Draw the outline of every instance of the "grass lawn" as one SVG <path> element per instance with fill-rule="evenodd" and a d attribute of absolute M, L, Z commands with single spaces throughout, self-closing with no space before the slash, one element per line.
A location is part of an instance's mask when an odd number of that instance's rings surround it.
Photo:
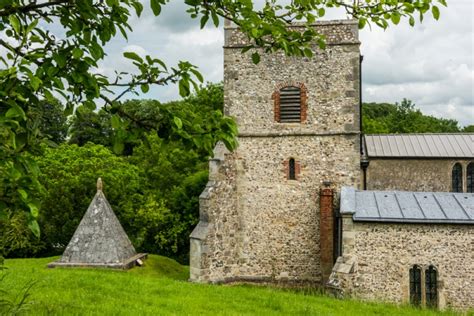
<path fill-rule="evenodd" d="M 206 285 L 187 283 L 188 268 L 180 265 L 173 260 L 155 255 L 151 255 L 143 267 L 127 271 L 99 270 L 81 268 L 71 269 L 63 268 L 47 269 L 46 264 L 58 258 L 24 259 L 7 259 L 4 265 L 8 268 L 6 277 L 0 283 L 0 289 L 8 289 L 11 299 L 31 280 L 37 281 L 32 289 L 27 314 L 42 315 L 164 315 L 280 315 L 448 315 L 453 313 L 444 313 L 428 310 L 413 309 L 406 306 L 399 307 L 391 305 L 368 303 L 351 300 L 339 300 L 316 294 L 311 294 L 267 287 L 240 285 Z"/>

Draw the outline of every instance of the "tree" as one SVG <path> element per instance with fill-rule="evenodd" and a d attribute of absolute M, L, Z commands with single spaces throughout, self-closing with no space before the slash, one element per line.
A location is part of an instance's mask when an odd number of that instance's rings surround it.
<path fill-rule="evenodd" d="M 64 106 L 57 100 L 48 101 L 42 100 L 37 107 L 32 107 L 31 112 L 26 114 L 33 120 L 34 124 L 38 124 L 39 131 L 41 132 L 42 137 L 46 138 L 57 144 L 59 144 L 65 141 L 68 131 L 68 126 L 67 117 L 64 112 Z"/>
<path fill-rule="evenodd" d="M 102 110 L 96 112 L 84 107 L 80 107 L 74 114 L 71 120 L 71 124 L 69 132 L 70 137 L 68 142 L 71 144 L 75 144 L 82 146 L 89 142 L 102 145 L 109 147 L 112 143 L 112 139 L 113 131 L 110 122 L 110 114 Z"/>
<path fill-rule="evenodd" d="M 474 133 L 474 125 L 467 125 L 469 126 L 465 126 L 462 131 L 468 133 Z"/>
<path fill-rule="evenodd" d="M 452 133 L 460 131 L 457 120 L 438 118 L 431 116 L 425 115 L 418 109 L 416 109 L 415 104 L 411 100 L 403 99 L 401 103 L 390 104 L 386 103 L 363 103 L 363 132 L 367 134 L 405 133 Z"/>
<path fill-rule="evenodd" d="M 111 125 L 120 137 L 115 137 L 114 148 L 118 151 L 124 148 L 119 141 L 129 138 L 122 135 L 129 132 L 130 118 L 119 108 L 120 100 L 125 94 L 138 90 L 148 92 L 150 85 L 177 83 L 182 96 L 187 96 L 193 86 L 204 80 L 194 66 L 187 62 L 179 62 L 175 67 L 168 67 L 159 59 L 149 56 L 143 58 L 132 52 L 123 53 L 138 69 L 135 73 L 117 73 L 116 78 L 108 78 L 94 71 L 99 61 L 105 57 L 102 46 L 119 33 L 126 38 L 131 30 L 128 22 L 133 10 L 139 16 L 144 8 L 139 0 L 72 1 L 68 0 L 39 1 L 5 0 L 0 2 L 0 31 L 4 34 L 0 40 L 0 45 L 6 52 L 0 59 L 5 66 L 0 73 L 0 217 L 8 210 L 23 210 L 29 213 L 29 226 L 38 235 L 39 231 L 36 221 L 38 214 L 38 205 L 31 197 L 41 188 L 37 180 L 39 169 L 29 153 L 37 151 L 42 140 L 38 128 L 26 114 L 36 107 L 43 100 L 52 101 L 55 95 L 61 95 L 66 105 L 66 114 L 71 114 L 74 108 L 83 107 L 94 109 L 97 103 L 103 102 L 104 108 L 111 113 Z M 252 50 L 252 60 L 257 63 L 259 59 L 259 48 L 266 52 L 283 51 L 288 55 L 311 56 L 310 43 L 315 40 L 324 48 L 324 38 L 308 25 L 326 14 L 324 8 L 343 7 L 350 16 L 358 19 L 361 28 L 370 23 L 386 28 L 390 23 L 398 24 L 402 17 L 407 17 L 411 26 L 415 23 L 415 13 L 421 19 L 430 10 L 435 19 L 439 19 L 439 9 L 434 3 L 446 4 L 446 0 L 394 0 L 390 1 L 370 0 L 365 1 L 325 0 L 294 0 L 288 5 L 283 5 L 277 0 L 267 0 L 262 10 L 256 10 L 251 0 L 223 0 L 219 1 L 197 0 L 186 0 L 191 18 L 198 18 L 202 28 L 210 19 L 217 26 L 221 17 L 231 20 L 254 42 L 242 51 Z M 173 120 L 175 124 L 172 131 L 181 137 L 191 139 L 190 143 L 210 151 L 210 142 L 215 138 L 207 137 L 194 141 L 204 135 L 199 126 L 184 124 L 177 114 Z M 234 121 L 221 116 L 224 140 L 230 149 L 236 146 L 235 136 L 237 131 Z M 160 15 L 161 9 L 170 0 L 150 0 L 151 9 L 156 16 Z M 295 21 L 305 21 L 306 28 L 304 32 L 287 29 L 288 24 Z M 132 131 L 132 135 L 143 136 L 146 125 L 135 122 L 141 126 L 138 133 Z M 50 29 L 52 24 L 59 29 L 53 34 Z M 111 89 L 124 89 L 114 95 Z"/>

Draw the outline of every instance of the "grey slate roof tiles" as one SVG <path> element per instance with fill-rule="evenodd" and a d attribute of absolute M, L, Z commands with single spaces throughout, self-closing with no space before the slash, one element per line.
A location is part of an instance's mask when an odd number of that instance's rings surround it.
<path fill-rule="evenodd" d="M 341 193 L 341 208 L 340 210 L 342 214 L 353 214 L 353 221 L 390 222 L 421 223 L 442 223 L 465 224 L 474 224 L 474 193 L 429 192 L 385 191 L 358 191 L 351 187 L 343 187 Z"/>
<path fill-rule="evenodd" d="M 474 158 L 474 133 L 427 134 L 395 134 L 373 135 L 365 135 L 365 149 L 369 158 L 377 157 L 404 158 Z"/>

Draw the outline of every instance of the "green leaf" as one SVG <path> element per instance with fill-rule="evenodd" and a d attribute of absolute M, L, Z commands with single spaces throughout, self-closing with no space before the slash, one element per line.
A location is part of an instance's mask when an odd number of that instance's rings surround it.
<path fill-rule="evenodd" d="M 69 116 L 73 114 L 74 110 L 74 104 L 70 102 L 68 104 L 67 102 L 64 112 L 65 116 Z"/>
<path fill-rule="evenodd" d="M 209 15 L 205 15 L 201 18 L 200 23 L 200 28 L 203 29 L 207 22 L 209 18 Z"/>
<path fill-rule="evenodd" d="M 27 204 L 30 210 L 30 214 L 35 218 L 37 218 L 39 214 L 39 208 L 33 203 L 29 203 Z"/>
<path fill-rule="evenodd" d="M 439 0 L 437 1 L 443 5 L 443 6 L 447 7 L 447 3 L 446 0 Z"/>
<path fill-rule="evenodd" d="M 28 199 L 28 194 L 25 190 L 21 189 L 18 189 L 17 191 L 19 194 L 22 200 L 25 201 Z"/>
<path fill-rule="evenodd" d="M 12 118 L 19 117 L 23 119 L 26 119 L 26 115 L 22 108 L 15 104 L 6 112 L 5 116 L 8 118 Z"/>
<path fill-rule="evenodd" d="M 26 30 L 26 32 L 27 34 L 31 32 L 34 28 L 36 28 L 37 25 L 39 21 L 40 20 L 36 19 L 32 21 L 28 26 Z"/>
<path fill-rule="evenodd" d="M 435 20 L 439 20 L 440 14 L 439 8 L 437 6 L 433 5 L 432 8 L 432 14 Z"/>
<path fill-rule="evenodd" d="M 83 50 L 79 48 L 75 47 L 77 48 L 74 48 L 72 54 L 74 59 L 80 59 L 83 55 Z"/>
<path fill-rule="evenodd" d="M 392 23 L 396 25 L 399 24 L 401 16 L 397 12 L 393 12 L 395 13 L 392 13 L 391 18 Z"/>
<path fill-rule="evenodd" d="M 359 18 L 358 24 L 358 28 L 361 29 L 363 29 L 365 27 L 367 20 L 365 18 L 361 17 L 362 18 Z"/>
<path fill-rule="evenodd" d="M 260 61 L 260 56 L 258 52 L 254 52 L 251 57 L 254 64 L 258 64 Z"/>
<path fill-rule="evenodd" d="M 180 118 L 175 116 L 173 119 L 173 120 L 175 124 L 178 128 L 179 129 L 183 128 L 182 127 L 182 122 Z"/>
<path fill-rule="evenodd" d="M 32 76 L 29 77 L 30 81 L 30 86 L 34 89 L 32 90 L 37 91 L 42 83 L 42 80 L 37 77 L 32 75 Z"/>
<path fill-rule="evenodd" d="M 160 0 L 151 0 L 150 2 L 152 10 L 155 16 L 158 16 L 161 12 L 161 5 L 159 1 Z"/>
<path fill-rule="evenodd" d="M 413 16 L 410 16 L 409 21 L 409 25 L 413 27 L 415 24 L 415 20 Z"/>
<path fill-rule="evenodd" d="M 113 116 L 112 114 L 111 120 L 111 124 L 112 128 L 116 129 L 120 128 L 122 124 L 121 123 L 120 117 L 116 114 L 114 114 Z"/>
<path fill-rule="evenodd" d="M 113 148 L 112 148 L 114 153 L 118 155 L 121 155 L 124 149 L 124 144 L 123 140 L 115 138 L 113 142 Z"/>
<path fill-rule="evenodd" d="M 125 56 L 123 57 L 127 57 L 126 58 L 134 60 L 140 63 L 143 63 L 143 59 L 135 53 L 133 52 L 126 52 L 122 54 Z"/>
<path fill-rule="evenodd" d="M 18 35 L 20 32 L 21 25 L 19 19 L 14 15 L 10 15 L 8 18 L 10 23 L 12 27 Z"/>
<path fill-rule="evenodd" d="M 219 19 L 217 14 L 213 11 L 211 15 L 212 17 L 213 22 L 215 27 L 218 27 L 219 25 Z"/>
<path fill-rule="evenodd" d="M 203 77 L 200 73 L 200 72 L 195 69 L 191 68 L 190 71 L 191 72 L 193 73 L 200 82 L 203 82 L 204 78 Z"/>
<path fill-rule="evenodd" d="M 183 79 L 181 80 L 180 80 L 178 85 L 179 89 L 179 92 L 182 97 L 187 96 L 188 96 L 190 92 L 189 82 L 187 79 Z"/>
<path fill-rule="evenodd" d="M 319 17 L 323 17 L 325 14 L 325 9 L 323 8 L 319 8 L 318 11 L 318 15 Z"/>
<path fill-rule="evenodd" d="M 28 222 L 28 227 L 37 238 L 41 237 L 40 236 L 40 230 L 37 220 L 32 217 L 31 216 Z"/>
<path fill-rule="evenodd" d="M 149 90 L 149 85 L 147 84 L 142 84 L 140 87 L 142 92 L 145 93 L 147 93 Z"/>

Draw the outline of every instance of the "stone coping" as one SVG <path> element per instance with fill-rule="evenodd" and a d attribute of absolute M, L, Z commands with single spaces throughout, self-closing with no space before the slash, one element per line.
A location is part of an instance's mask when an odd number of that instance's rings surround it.
<path fill-rule="evenodd" d="M 131 268 L 135 266 L 137 260 L 141 259 L 143 260 L 147 258 L 148 254 L 146 253 L 140 253 L 133 256 L 122 262 L 118 263 L 90 263 L 68 262 L 59 262 L 59 260 L 52 262 L 47 265 L 48 268 L 62 267 L 71 268 L 81 267 L 86 268 L 102 268 L 119 269 L 126 270 Z"/>

